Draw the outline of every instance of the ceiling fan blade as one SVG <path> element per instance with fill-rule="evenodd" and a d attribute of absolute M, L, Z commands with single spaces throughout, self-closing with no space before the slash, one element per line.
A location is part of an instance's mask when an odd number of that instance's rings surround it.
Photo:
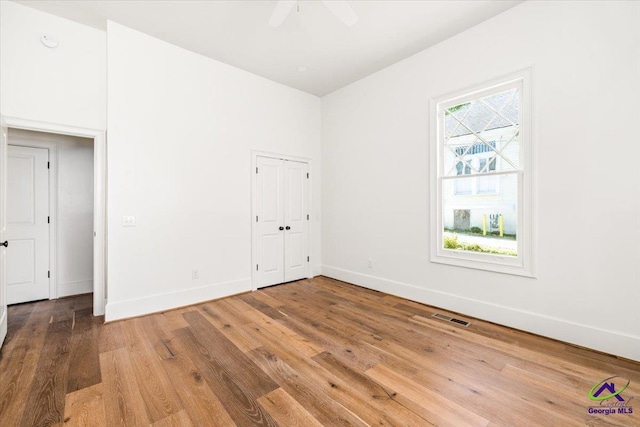
<path fill-rule="evenodd" d="M 345 0 L 323 0 L 324 5 L 337 17 L 346 25 L 351 26 L 358 22 L 358 18 L 349 3 Z"/>
<path fill-rule="evenodd" d="M 278 27 L 282 24 L 289 14 L 293 8 L 297 4 L 297 0 L 279 0 L 277 3 L 269 21 L 269 25 L 273 27 Z"/>

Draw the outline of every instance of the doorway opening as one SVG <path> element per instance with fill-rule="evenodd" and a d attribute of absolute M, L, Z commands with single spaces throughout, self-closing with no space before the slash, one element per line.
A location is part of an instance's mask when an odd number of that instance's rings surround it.
<path fill-rule="evenodd" d="M 75 295 L 93 293 L 94 167 L 94 140 L 87 138 L 9 128 L 8 132 L 7 165 L 7 201 L 6 238 L 11 246 L 7 250 L 7 304 L 13 304 L 45 299 L 53 299 Z"/>
<path fill-rule="evenodd" d="M 92 143 L 93 155 L 92 165 L 93 175 L 92 183 L 93 191 L 92 205 L 93 209 L 92 233 L 92 257 L 93 313 L 94 317 L 104 315 L 107 294 L 105 269 L 106 259 L 106 144 L 104 131 L 2 116 L 0 120 L 2 125 L 2 135 L 0 151 L 0 178 L 5 182 L 7 167 L 7 155 L 9 142 L 9 129 L 12 135 L 17 132 L 30 131 L 39 134 L 50 134 L 55 138 L 78 137 Z M 71 280 L 60 286 L 56 285 L 51 294 L 50 298 L 76 293 L 88 287 L 88 280 Z M 0 332 L 6 331 L 6 294 L 7 286 L 5 277 L 0 275 L 0 308 L 3 312 Z M 6 186 L 0 186 L 0 210 L 3 214 L 0 223 L 0 240 L 3 240 L 6 230 Z M 0 260 L 4 271 L 6 264 L 6 255 L 8 248 L 3 248 Z M 61 270 L 60 259 L 52 260 L 51 264 Z M 47 148 L 54 156 L 58 153 L 54 145 L 52 149 Z M 58 244 L 54 251 L 60 253 Z"/>

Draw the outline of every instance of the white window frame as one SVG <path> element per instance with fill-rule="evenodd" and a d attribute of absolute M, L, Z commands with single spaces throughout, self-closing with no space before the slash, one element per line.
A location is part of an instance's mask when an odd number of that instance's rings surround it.
<path fill-rule="evenodd" d="M 526 69 L 500 78 L 441 96 L 430 100 L 430 128 L 431 180 L 430 184 L 431 196 L 431 262 L 530 277 L 534 276 L 534 172 L 531 113 L 532 108 L 531 89 L 532 69 Z M 445 249 L 443 243 L 444 234 L 443 219 L 443 168 L 444 146 L 441 142 L 444 130 L 442 126 L 445 109 L 469 100 L 480 98 L 515 87 L 519 88 L 519 109 L 520 113 L 519 134 L 519 155 L 518 184 L 517 229 L 517 257 L 449 249 Z M 501 175 L 500 171 L 491 174 Z"/>

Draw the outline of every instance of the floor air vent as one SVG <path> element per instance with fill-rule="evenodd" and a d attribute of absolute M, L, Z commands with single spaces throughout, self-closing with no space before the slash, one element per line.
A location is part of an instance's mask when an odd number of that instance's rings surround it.
<path fill-rule="evenodd" d="M 438 313 L 434 313 L 436 314 L 433 314 L 433 317 L 446 321 L 455 323 L 463 326 L 466 327 L 470 325 L 470 322 L 462 320 L 448 316 Z"/>

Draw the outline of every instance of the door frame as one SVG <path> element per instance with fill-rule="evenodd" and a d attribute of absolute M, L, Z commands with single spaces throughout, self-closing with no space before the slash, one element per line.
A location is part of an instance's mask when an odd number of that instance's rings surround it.
<path fill-rule="evenodd" d="M 0 242 L 4 242 L 6 234 L 6 209 L 5 202 L 7 190 L 6 177 L 7 160 L 6 162 L 7 148 L 8 128 L 0 114 Z M 6 248 L 0 247 L 0 348 L 1 348 L 7 335 L 8 327 L 7 292 L 6 277 Z"/>
<path fill-rule="evenodd" d="M 255 267 L 258 261 L 257 240 L 257 228 L 255 219 L 257 215 L 257 208 L 258 204 L 257 195 L 257 161 L 258 157 L 266 157 L 275 159 L 305 163 L 308 165 L 309 175 L 308 185 L 307 189 L 308 193 L 309 215 L 311 214 L 313 204 L 312 193 L 312 180 L 314 176 L 312 172 L 312 162 L 310 158 L 282 154 L 251 149 L 251 167 L 250 171 L 251 177 L 251 215 L 250 219 L 251 223 L 251 234 L 252 238 L 251 243 L 251 291 L 257 291 L 258 273 Z M 312 232 L 311 221 L 309 221 L 308 228 L 307 253 L 311 253 L 312 243 Z M 311 265 L 309 262 L 307 278 L 313 278 Z"/>
<path fill-rule="evenodd" d="M 105 131 L 101 130 L 76 127 L 5 116 L 1 116 L 1 120 L 6 127 L 10 128 L 88 138 L 94 140 L 94 214 L 93 267 L 93 316 L 104 315 L 106 302 L 106 218 L 106 136 Z M 52 247 L 54 252 L 50 252 L 50 265 L 57 269 L 57 256 L 56 247 Z M 52 271 L 54 279 L 50 283 L 50 295 L 57 295 L 57 287 L 51 293 L 51 287 L 57 284 L 55 279 L 57 272 Z M 57 218 L 57 199 L 56 197 L 55 211 L 50 204 L 50 216 L 52 209 Z M 55 234 L 50 231 L 50 235 L 54 236 L 57 243 L 57 226 L 54 226 Z M 54 152 L 56 172 L 57 170 L 57 146 Z M 55 175 L 57 184 L 57 173 L 50 175 L 50 191 L 52 183 L 51 175 Z M 0 147 L 0 151 L 6 152 L 6 147 Z M 2 176 L 2 180 L 6 182 L 6 176 Z M 0 292 L 7 292 L 3 288 Z M 56 194 L 55 190 L 50 195 Z"/>

